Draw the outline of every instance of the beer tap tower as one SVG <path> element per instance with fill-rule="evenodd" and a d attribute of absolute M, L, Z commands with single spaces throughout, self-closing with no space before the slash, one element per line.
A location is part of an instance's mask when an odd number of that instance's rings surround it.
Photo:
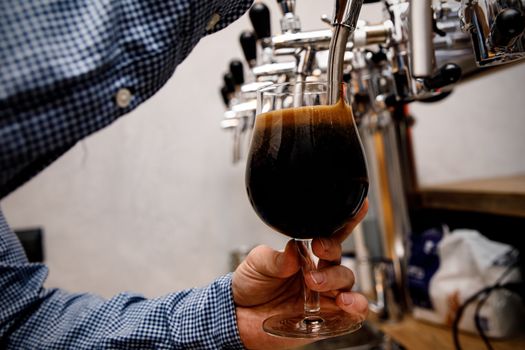
<path fill-rule="evenodd" d="M 221 127 L 233 131 L 233 163 L 241 162 L 255 117 L 257 89 L 279 82 L 328 80 L 331 85 L 331 102 L 337 101 L 339 81 L 345 80 L 349 86 L 347 93 L 354 112 L 367 158 L 370 181 L 369 203 L 371 211 L 376 219 L 373 232 L 366 232 L 363 226 L 354 232 L 362 288 L 364 292 L 373 295 L 370 309 L 382 319 L 398 320 L 409 307 L 406 284 L 407 244 L 410 227 L 407 196 L 417 185 L 411 151 L 410 129 L 412 121 L 406 112 L 406 104 L 415 101 L 436 101 L 446 97 L 463 76 L 473 76 L 486 68 L 519 60 L 525 58 L 525 0 L 336 0 L 332 20 L 323 15 L 322 20 L 333 28 L 302 32 L 300 18 L 295 14 L 296 0 L 277 0 L 281 10 L 280 33 L 272 36 L 269 8 L 261 1 L 256 2 L 248 13 L 254 29 L 241 32 L 240 41 L 246 64 L 238 60 L 232 60 L 220 91 L 226 107 Z M 358 20 L 362 3 L 382 3 L 385 17 L 378 24 Z M 369 234 L 378 237 L 382 244 L 380 263 L 371 263 L 366 245 L 361 244 Z"/>

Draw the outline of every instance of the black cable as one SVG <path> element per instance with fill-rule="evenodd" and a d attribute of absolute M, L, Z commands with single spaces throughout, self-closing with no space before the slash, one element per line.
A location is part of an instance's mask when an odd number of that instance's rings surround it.
<path fill-rule="evenodd" d="M 494 350 L 490 342 L 490 341 L 486 335 L 481 323 L 480 313 L 481 309 L 486 302 L 494 290 L 493 288 L 491 291 L 487 292 L 485 296 L 479 301 L 476 307 L 474 317 L 476 329 L 479 335 L 483 341 L 488 350 Z M 506 277 L 512 272 L 514 267 L 518 264 L 516 260 L 515 262 L 507 267 L 507 268 L 497 280 L 494 285 L 504 287 L 500 285 Z"/>
<path fill-rule="evenodd" d="M 492 346 L 488 338 L 485 333 L 481 324 L 480 311 L 483 306 L 486 302 L 494 289 L 488 292 L 487 292 L 485 296 L 480 300 L 476 306 L 474 317 L 476 329 L 479 335 L 483 341 L 488 350 L 493 350 Z"/>
<path fill-rule="evenodd" d="M 474 317 L 477 331 L 488 349 L 493 350 L 493 349 L 488 338 L 482 329 L 479 317 L 479 311 L 490 295 L 493 290 L 506 288 L 501 283 L 519 262 L 516 260 L 506 268 L 504 272 L 500 276 L 493 285 L 482 289 L 470 297 L 459 307 L 453 322 L 452 328 L 454 345 L 456 350 L 461 350 L 461 346 L 459 342 L 459 337 L 458 326 L 464 311 L 469 304 L 473 302 L 481 296 L 484 295 L 477 305 Z"/>
<path fill-rule="evenodd" d="M 472 302 L 476 300 L 479 296 L 484 294 L 494 289 L 494 285 L 483 289 L 479 291 L 467 299 L 458 309 L 452 325 L 453 340 L 454 344 L 456 350 L 461 350 L 461 346 L 459 341 L 458 330 L 458 326 L 461 319 L 464 311 L 467 306 Z"/>

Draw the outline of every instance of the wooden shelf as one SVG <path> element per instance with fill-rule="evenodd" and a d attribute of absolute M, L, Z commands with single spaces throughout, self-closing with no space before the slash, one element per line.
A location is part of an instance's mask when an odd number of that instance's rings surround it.
<path fill-rule="evenodd" d="M 452 333 L 450 327 L 435 325 L 415 320 L 411 316 L 407 316 L 400 323 L 376 323 L 375 325 L 384 332 L 403 345 L 408 350 L 429 349 L 454 350 L 454 346 L 452 338 Z M 525 349 L 525 337 L 522 335 L 517 338 L 502 340 L 490 340 L 493 348 L 499 350 L 506 350 Z M 460 332 L 460 343 L 463 349 L 484 349 L 485 347 L 480 337 L 462 332 Z"/>
<path fill-rule="evenodd" d="M 525 217 L 525 175 L 512 176 L 468 181 L 438 185 L 420 187 L 416 195 L 420 206 L 424 208 L 471 211 L 500 215 Z"/>

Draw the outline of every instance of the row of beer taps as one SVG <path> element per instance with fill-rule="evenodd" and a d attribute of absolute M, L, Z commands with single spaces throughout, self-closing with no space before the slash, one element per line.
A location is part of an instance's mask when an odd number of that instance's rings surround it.
<path fill-rule="evenodd" d="M 256 90 L 274 83 L 293 81 L 328 80 L 331 68 L 328 63 L 329 47 L 334 35 L 337 16 L 346 16 L 347 23 L 356 23 L 351 27 L 342 55 L 342 77 L 349 85 L 348 94 L 358 124 L 366 117 L 397 104 L 415 101 L 434 101 L 446 97 L 460 78 L 478 72 L 481 67 L 488 67 L 520 59 L 525 56 L 525 0 L 336 0 L 333 19 L 323 14 L 321 20 L 325 29 L 303 32 L 300 19 L 295 12 L 297 0 L 277 0 L 281 10 L 280 33 L 272 36 L 269 7 L 262 1 L 256 1 L 248 13 L 254 30 L 242 31 L 239 38 L 245 60 L 233 59 L 223 77 L 223 85 L 220 90 L 226 109 L 221 125 L 223 129 L 232 130 L 234 140 L 233 163 L 242 159 L 256 113 Z M 369 23 L 358 19 L 362 4 L 383 3 L 383 20 L 378 23 Z"/>

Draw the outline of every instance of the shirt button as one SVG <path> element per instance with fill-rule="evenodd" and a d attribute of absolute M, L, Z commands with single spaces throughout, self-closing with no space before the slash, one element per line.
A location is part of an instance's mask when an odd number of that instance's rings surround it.
<path fill-rule="evenodd" d="M 130 90 L 126 88 L 123 88 L 119 89 L 116 95 L 116 101 L 117 105 L 121 108 L 125 108 L 129 106 L 130 103 L 133 96 Z"/>
<path fill-rule="evenodd" d="M 221 17 L 218 13 L 214 13 L 209 21 L 207 25 L 206 30 L 209 31 L 213 30 L 214 28 L 217 24 L 220 21 Z"/>

